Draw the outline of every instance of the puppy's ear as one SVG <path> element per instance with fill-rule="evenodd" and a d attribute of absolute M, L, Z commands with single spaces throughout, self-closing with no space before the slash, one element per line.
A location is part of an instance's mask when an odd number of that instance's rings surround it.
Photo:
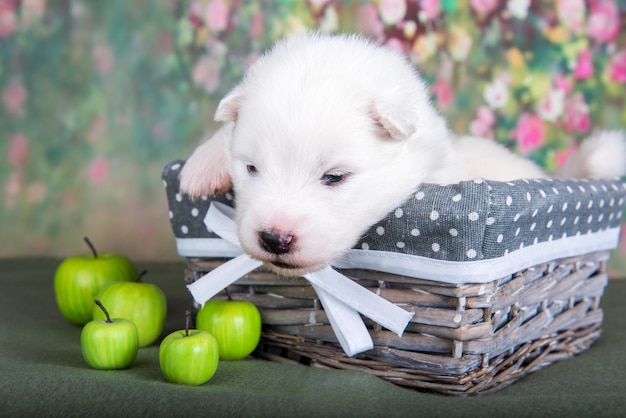
<path fill-rule="evenodd" d="M 399 111 L 396 109 L 383 103 L 375 102 L 370 106 L 369 111 L 370 116 L 378 126 L 384 130 L 389 137 L 398 140 L 402 140 L 411 136 L 417 130 L 417 117 L 410 112 L 404 111 Z"/>
<path fill-rule="evenodd" d="M 188 194 L 191 198 L 219 194 L 229 190 L 232 185 L 230 173 L 230 153 L 229 149 L 233 126 L 233 122 L 225 124 L 208 140 L 196 148 L 185 164 L 180 175 L 180 192 Z"/>
<path fill-rule="evenodd" d="M 225 96 L 220 102 L 214 115 L 214 119 L 219 122 L 233 122 L 237 120 L 240 108 L 245 96 L 244 89 L 241 85 L 238 85 Z"/>

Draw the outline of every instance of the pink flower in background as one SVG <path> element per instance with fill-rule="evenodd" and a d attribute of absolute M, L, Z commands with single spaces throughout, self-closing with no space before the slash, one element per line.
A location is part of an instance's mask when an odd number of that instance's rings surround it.
<path fill-rule="evenodd" d="M 192 73 L 192 78 L 195 84 L 210 93 L 216 90 L 220 80 L 220 71 L 219 64 L 214 57 L 206 55 L 198 60 L 194 66 Z"/>
<path fill-rule="evenodd" d="M 555 153 L 555 161 L 558 168 L 563 165 L 576 150 L 577 146 L 576 141 L 570 138 L 569 145 L 566 149 L 557 150 Z"/>
<path fill-rule="evenodd" d="M 441 12 L 441 0 L 420 0 L 421 12 L 426 19 L 427 20 L 434 20 L 438 17 Z"/>
<path fill-rule="evenodd" d="M 374 4 L 369 3 L 359 8 L 357 16 L 357 26 L 360 32 L 373 35 L 375 39 L 380 40 L 384 38 L 384 26 L 380 20 L 377 8 Z"/>
<path fill-rule="evenodd" d="M 402 41 L 395 37 L 391 37 L 385 42 L 386 46 L 387 46 L 401 53 L 405 51 L 403 42 Z"/>
<path fill-rule="evenodd" d="M 565 94 L 569 94 L 571 90 L 572 87 L 570 82 L 566 77 L 561 74 L 557 74 L 554 80 L 554 84 L 557 89 L 562 90 Z"/>
<path fill-rule="evenodd" d="M 497 8 L 499 0 L 471 0 L 470 2 L 471 6 L 474 10 L 480 14 L 486 15 L 492 12 Z"/>
<path fill-rule="evenodd" d="M 576 80 L 583 80 L 593 76 L 594 72 L 594 68 L 593 64 L 591 51 L 588 49 L 584 49 L 586 50 L 581 51 L 578 57 L 577 63 L 573 73 Z"/>
<path fill-rule="evenodd" d="M 44 14 L 46 6 L 46 0 L 22 0 L 21 13 L 21 22 L 25 27 L 29 27 L 34 23 L 42 18 Z"/>
<path fill-rule="evenodd" d="M 564 129 L 568 131 L 584 132 L 588 131 L 590 126 L 589 114 L 590 108 L 581 92 L 577 92 L 570 98 L 566 100 L 564 114 Z"/>
<path fill-rule="evenodd" d="M 228 21 L 229 9 L 223 0 L 211 0 L 207 6 L 206 11 L 205 20 L 209 29 L 216 31 L 222 31 L 228 27 Z"/>
<path fill-rule="evenodd" d="M 9 177 L 5 183 L 4 188 L 5 197 L 4 202 L 6 208 L 11 208 L 15 206 L 15 201 L 17 197 L 20 193 L 23 188 L 23 178 L 21 173 L 17 172 L 13 172 Z"/>
<path fill-rule="evenodd" d="M 560 23 L 566 27 L 569 27 L 572 31 L 576 32 L 580 31 L 583 27 L 586 14 L 586 9 L 584 0 L 556 0 L 557 15 Z"/>
<path fill-rule="evenodd" d="M 19 133 L 11 136 L 10 139 L 9 149 L 7 155 L 7 160 L 10 165 L 16 168 L 22 167 L 28 161 L 29 153 L 29 146 L 27 138 L 23 134 Z"/>
<path fill-rule="evenodd" d="M 255 11 L 252 15 L 248 31 L 250 38 L 254 39 L 258 39 L 262 37 L 264 33 L 263 14 L 259 11 Z"/>
<path fill-rule="evenodd" d="M 195 0 L 190 4 L 189 15 L 189 19 L 195 29 L 200 28 L 203 24 L 202 18 L 204 14 L 204 10 L 205 6 L 201 0 Z"/>
<path fill-rule="evenodd" d="M 0 38 L 8 37 L 17 30 L 18 18 L 16 12 L 16 8 L 14 2 L 10 0 L 0 0 Z"/>
<path fill-rule="evenodd" d="M 382 21 L 387 25 L 393 25 L 399 22 L 405 17 L 407 9 L 406 0 L 380 0 L 379 4 L 380 14 Z"/>
<path fill-rule="evenodd" d="M 516 127 L 512 134 L 512 138 L 516 139 L 521 153 L 525 155 L 538 148 L 544 143 L 546 135 L 546 130 L 544 121 L 537 115 L 528 113 L 524 113 L 520 118 Z"/>
<path fill-rule="evenodd" d="M 487 106 L 481 106 L 478 110 L 477 114 L 477 118 L 470 123 L 469 130 L 471 134 L 476 136 L 488 138 L 494 138 L 494 134 L 492 129 L 494 125 L 496 120 L 495 115 L 491 108 Z"/>
<path fill-rule="evenodd" d="M 24 117 L 26 113 L 25 109 L 25 105 L 27 98 L 27 92 L 19 79 L 13 79 L 4 91 L 3 96 L 4 107 L 9 115 L 14 118 L 20 118 Z"/>
<path fill-rule="evenodd" d="M 614 82 L 626 83 L 626 50 L 621 50 L 610 59 L 609 66 L 609 79 Z"/>
<path fill-rule="evenodd" d="M 435 96 L 439 109 L 445 112 L 450 106 L 454 101 L 454 94 L 453 90 L 448 81 L 444 78 L 440 77 L 432 87 L 432 92 Z"/>
<path fill-rule="evenodd" d="M 600 0 L 592 3 L 591 8 L 591 12 L 587 24 L 587 34 L 598 43 L 613 41 L 619 32 L 620 26 L 620 17 L 618 8 L 614 1 L 610 0 Z"/>
<path fill-rule="evenodd" d="M 109 173 L 109 163 L 107 159 L 103 157 L 97 157 L 93 159 L 88 168 L 88 177 L 91 183 L 97 184 L 102 182 L 108 177 Z"/>
<path fill-rule="evenodd" d="M 100 43 L 95 45 L 92 52 L 92 56 L 97 70 L 102 76 L 108 74 L 114 65 L 114 54 L 112 48 L 108 44 L 104 43 Z"/>

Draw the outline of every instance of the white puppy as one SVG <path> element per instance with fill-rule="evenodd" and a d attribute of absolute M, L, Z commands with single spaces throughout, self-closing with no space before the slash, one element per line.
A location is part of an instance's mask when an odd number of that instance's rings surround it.
<path fill-rule="evenodd" d="M 546 176 L 536 165 L 515 155 L 493 141 L 471 137 L 455 138 L 431 103 L 428 88 L 405 57 L 391 49 L 374 45 L 358 36 L 330 36 L 310 34 L 290 38 L 281 42 L 253 64 L 242 81 L 219 104 L 214 119 L 225 123 L 210 140 L 198 147 L 185 165 L 180 177 L 180 190 L 194 197 L 222 192 L 234 185 L 240 242 L 246 252 L 281 275 L 299 275 L 322 268 L 351 248 L 368 228 L 404 201 L 424 182 L 447 184 L 478 177 L 497 180 Z M 580 176 L 622 176 L 626 160 L 626 149 L 621 133 L 599 135 L 589 146 L 583 145 L 565 175 Z M 597 163 L 599 148 L 616 160 L 613 168 Z"/>

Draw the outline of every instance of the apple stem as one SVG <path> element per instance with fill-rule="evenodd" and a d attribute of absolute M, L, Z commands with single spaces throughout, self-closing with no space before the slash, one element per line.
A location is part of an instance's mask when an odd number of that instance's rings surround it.
<path fill-rule="evenodd" d="M 224 288 L 224 290 L 226 294 L 228 301 L 231 302 L 233 301 L 232 297 L 228 289 L 228 287 Z"/>
<path fill-rule="evenodd" d="M 141 282 L 142 281 L 142 277 L 146 275 L 148 271 L 146 270 L 148 269 L 145 269 L 139 273 L 135 281 L 137 282 Z"/>
<path fill-rule="evenodd" d="M 94 258 L 98 258 L 98 254 L 94 246 L 90 240 L 86 237 L 84 237 L 84 240 L 92 252 Z"/>
<path fill-rule="evenodd" d="M 187 309 L 185 315 L 186 315 L 185 328 L 185 336 L 189 336 L 189 330 L 191 318 L 191 310 Z"/>
<path fill-rule="evenodd" d="M 94 303 L 100 307 L 100 308 L 104 313 L 106 317 L 106 322 L 108 323 L 112 323 L 110 316 L 108 312 L 104 306 L 101 302 L 101 301 L 96 299 L 94 302 L 96 302 Z"/>

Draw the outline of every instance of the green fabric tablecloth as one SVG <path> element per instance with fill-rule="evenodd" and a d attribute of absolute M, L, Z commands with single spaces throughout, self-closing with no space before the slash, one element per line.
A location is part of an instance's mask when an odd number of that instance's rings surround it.
<path fill-rule="evenodd" d="M 605 314 L 603 335 L 590 350 L 575 358 L 563 361 L 530 375 L 508 388 L 496 393 L 469 398 L 456 398 L 405 389 L 364 373 L 340 370 L 322 370 L 252 359 L 236 362 L 221 362 L 213 379 L 199 388 L 167 383 L 162 376 L 158 364 L 158 344 L 141 349 L 133 366 L 123 371 L 99 371 L 88 368 L 82 359 L 79 340 L 81 328 L 68 323 L 56 309 L 52 279 L 59 260 L 39 259 L 0 259 L 0 416 L 14 417 L 27 416 L 115 416 L 183 417 L 190 416 L 271 416 L 275 417 L 322 416 L 396 416 L 453 417 L 574 416 L 579 417 L 626 416 L 626 280 L 611 280 L 602 301 Z M 182 281 L 183 263 L 142 263 L 138 267 L 150 270 L 145 280 L 159 285 L 167 295 L 169 310 L 164 335 L 182 327 L 185 310 L 192 301 Z"/>

